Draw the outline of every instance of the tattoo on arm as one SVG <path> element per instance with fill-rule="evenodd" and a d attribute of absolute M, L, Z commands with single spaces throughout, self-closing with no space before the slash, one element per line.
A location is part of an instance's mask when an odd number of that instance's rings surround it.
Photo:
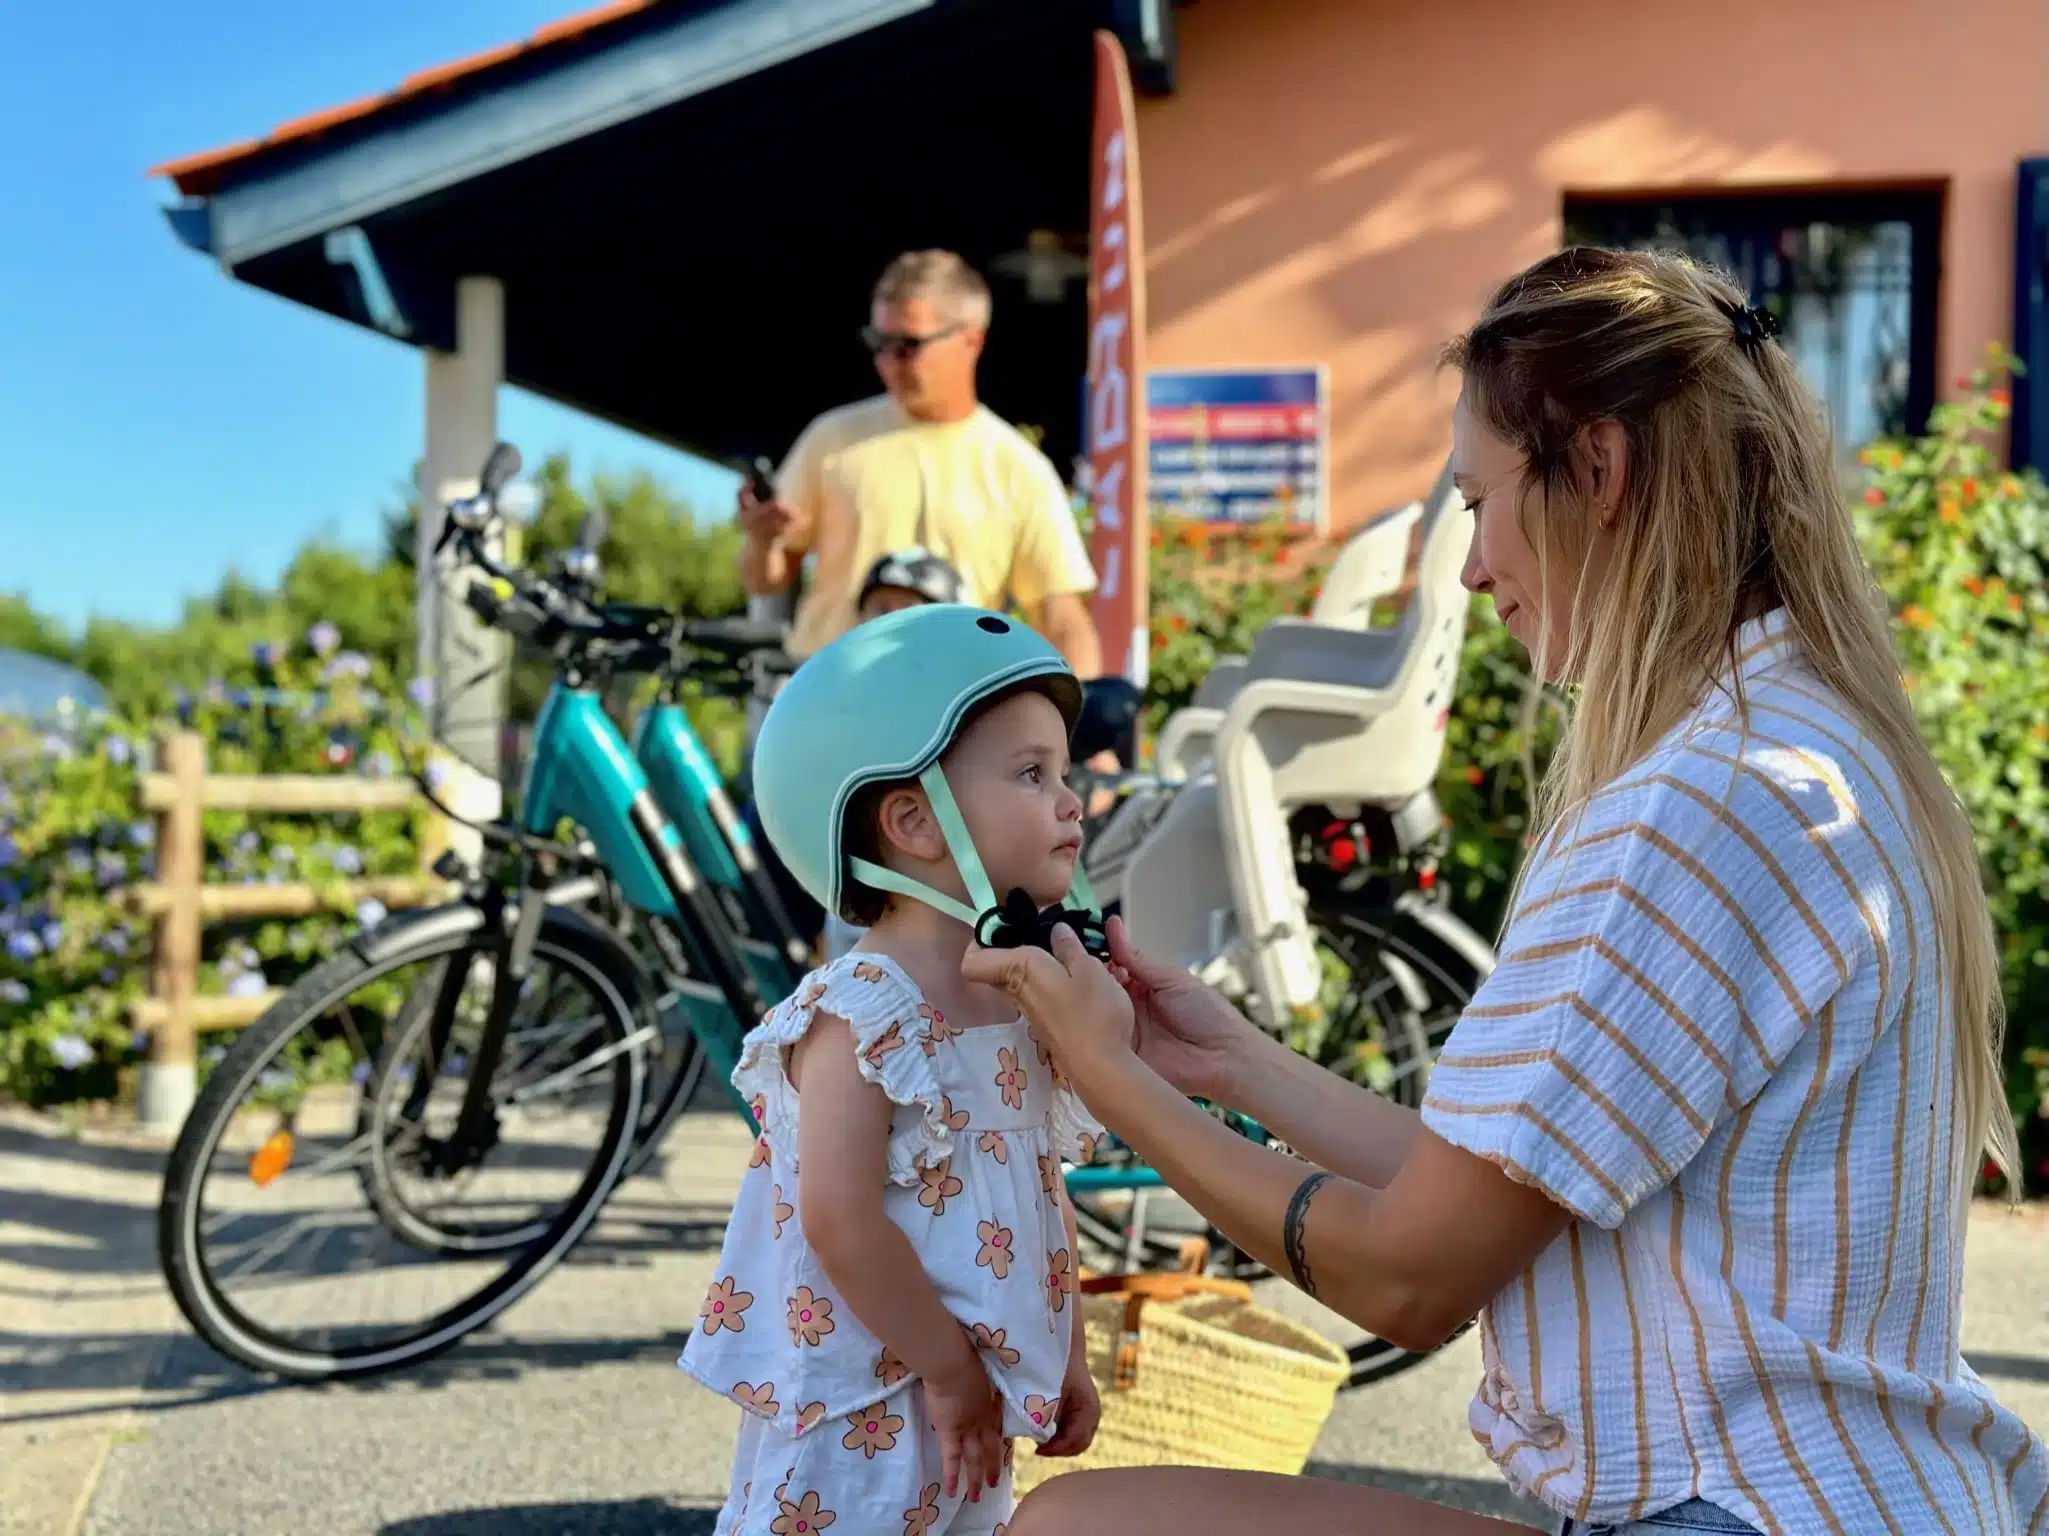
<path fill-rule="evenodd" d="M 1306 1252 L 1304 1233 L 1307 1210 L 1323 1184 L 1333 1177 L 1329 1172 L 1320 1170 L 1307 1176 L 1294 1192 L 1285 1215 L 1283 1236 L 1284 1250 L 1296 1284 L 1303 1292 L 1312 1297 L 1317 1295 Z"/>

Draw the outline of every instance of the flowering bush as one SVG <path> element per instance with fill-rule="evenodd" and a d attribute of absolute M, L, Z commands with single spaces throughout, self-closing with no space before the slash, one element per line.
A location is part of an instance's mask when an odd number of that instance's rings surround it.
<path fill-rule="evenodd" d="M 147 733 L 136 721 L 70 716 L 44 724 L 0 718 L 0 1093 L 31 1101 L 107 1097 L 148 1042 L 129 1027 L 128 1008 L 149 990 L 149 925 L 123 896 L 123 888 L 154 875 L 155 822 L 138 811 L 139 775 L 149 767 Z M 413 743 L 422 740 L 419 724 L 376 664 L 348 648 L 333 624 L 315 624 L 298 647 L 264 641 L 255 650 L 256 687 L 210 686 L 179 702 L 176 721 L 206 739 L 210 773 L 394 773 L 400 770 L 400 726 Z M 207 881 L 335 884 L 355 878 L 414 873 L 427 812 L 423 809 L 358 816 L 320 816 L 208 811 L 204 818 L 204 875 Z M 331 910 L 300 919 L 211 923 L 204 932 L 199 994 L 254 995 L 289 982 L 335 947 L 350 929 L 384 915 L 374 901 L 352 911 L 338 895 Z M 225 1049 L 215 1043 L 203 1050 L 203 1063 Z"/>
<path fill-rule="evenodd" d="M 1996 925 L 2002 937 L 2005 991 L 2012 1027 L 2010 1095 L 2015 1113 L 2033 1125 L 2035 1177 L 2049 1177 L 2043 1116 L 2049 1115 L 2049 594 L 2043 589 L 2049 553 L 2049 489 L 2036 472 L 2002 473 L 1994 449 L 2010 408 L 2001 382 L 2012 360 L 1995 346 L 1985 367 L 1958 382 L 1958 398 L 1934 408 L 1925 437 L 1875 443 L 1862 453 L 1870 481 L 1855 504 L 1865 550 L 1892 607 L 1900 666 L 1922 729 L 1973 821 Z"/>

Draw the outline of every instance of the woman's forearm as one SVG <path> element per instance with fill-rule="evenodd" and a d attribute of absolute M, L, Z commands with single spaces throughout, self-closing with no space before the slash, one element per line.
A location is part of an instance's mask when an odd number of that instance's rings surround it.
<path fill-rule="evenodd" d="M 1135 1064 L 1115 1089 L 1092 1101 L 1115 1107 L 1104 1123 L 1162 1175 L 1166 1183 L 1239 1248 L 1358 1325 L 1394 1342 L 1424 1347 L 1434 1344 L 1431 1300 L 1422 1271 L 1396 1245 L 1381 1241 L 1374 1219 L 1381 1192 L 1347 1176 L 1330 1177 L 1296 1159 L 1245 1138 L 1201 1110 L 1149 1069 Z M 1290 1208 L 1307 1179 L 1320 1178 L 1311 1200 L 1295 1211 L 1291 1234 Z"/>
<path fill-rule="evenodd" d="M 1401 1169 L 1421 1127 L 1420 1115 L 1295 1053 L 1261 1031 L 1248 1039 L 1246 1050 L 1231 1078 L 1225 1102 L 1252 1118 L 1311 1162 L 1355 1183 L 1384 1189 Z"/>
<path fill-rule="evenodd" d="M 926 1381 L 942 1382 L 979 1362 L 968 1335 L 942 1302 L 910 1242 L 896 1224 L 878 1211 L 871 1222 L 828 1223 L 826 1233 L 807 1227 L 808 1238 L 835 1290 L 860 1323 L 910 1370 Z"/>

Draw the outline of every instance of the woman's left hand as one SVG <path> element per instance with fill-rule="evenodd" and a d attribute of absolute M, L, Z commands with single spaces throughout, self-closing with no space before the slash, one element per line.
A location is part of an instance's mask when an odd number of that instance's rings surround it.
<path fill-rule="evenodd" d="M 1101 1092 L 1115 1074 L 1134 1065 L 1135 1015 L 1130 997 L 1102 963 L 1089 954 L 1071 928 L 1060 924 L 1053 929 L 1051 954 L 1037 948 L 995 949 L 971 946 L 961 964 L 964 979 L 1000 988 L 1012 995 L 1084 1102 Z"/>

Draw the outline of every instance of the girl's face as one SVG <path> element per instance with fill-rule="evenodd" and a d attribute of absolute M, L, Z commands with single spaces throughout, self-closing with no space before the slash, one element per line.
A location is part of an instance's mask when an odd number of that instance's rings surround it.
<path fill-rule="evenodd" d="M 1043 694 L 1027 691 L 1015 694 L 979 717 L 956 741 L 944 760 L 946 777 L 999 903 L 1012 888 L 1022 887 L 1040 907 L 1062 900 L 1071 885 L 1082 847 L 1081 802 L 1064 781 L 1070 766 L 1066 722 L 1059 709 Z"/>
<path fill-rule="evenodd" d="M 1550 682 L 1564 682 L 1576 600 L 1588 600 L 1604 575 L 1612 548 L 1610 510 L 1621 489 L 1622 432 L 1609 422 L 1591 430 L 1587 444 L 1594 463 L 1594 500 L 1585 524 L 1593 536 L 1581 555 L 1560 547 L 1553 511 L 1571 519 L 1584 515 L 1581 507 L 1552 507 L 1541 483 L 1523 494 L 1526 454 L 1493 432 L 1462 393 L 1453 414 L 1452 478 L 1474 514 L 1473 538 L 1460 580 L 1469 591 L 1489 595 L 1502 622 L 1535 660 L 1542 653 Z M 1548 560 L 1541 558 L 1533 538 L 1553 538 Z M 1583 587 L 1578 579 L 1582 562 L 1587 576 Z"/>

